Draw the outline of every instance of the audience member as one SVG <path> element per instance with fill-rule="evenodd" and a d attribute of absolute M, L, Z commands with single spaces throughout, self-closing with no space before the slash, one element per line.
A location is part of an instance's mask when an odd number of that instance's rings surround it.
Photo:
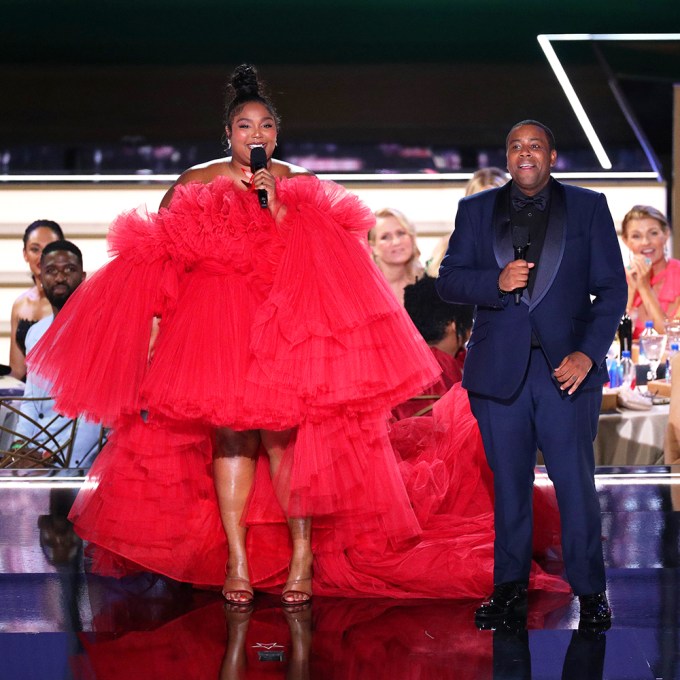
<path fill-rule="evenodd" d="M 471 331 L 473 319 L 473 306 L 449 303 L 442 300 L 435 289 L 435 279 L 426 275 L 404 289 L 404 305 L 415 326 L 427 343 L 443 371 L 437 383 L 426 389 L 422 394 L 395 407 L 392 412 L 397 419 L 402 419 L 419 413 L 435 402 L 422 398 L 426 395 L 442 396 L 456 383 L 461 382 L 466 343 Z"/>
<path fill-rule="evenodd" d="M 486 190 L 501 187 L 507 182 L 507 173 L 500 168 L 492 166 L 486 168 L 482 168 L 476 171 L 468 182 L 465 189 L 465 196 L 469 196 Z"/>
<path fill-rule="evenodd" d="M 503 186 L 507 181 L 507 176 L 506 172 L 499 168 L 493 166 L 475 171 L 465 187 L 465 196 L 469 196 L 486 190 Z M 439 268 L 448 247 L 450 235 L 441 238 L 433 250 L 432 254 L 426 265 L 426 273 L 432 277 L 437 277 L 439 272 Z"/>
<path fill-rule="evenodd" d="M 373 252 L 373 258 L 388 282 L 398 300 L 403 304 L 404 288 L 408 285 L 414 283 L 423 272 L 423 268 L 419 260 L 420 252 L 417 246 L 415 229 L 402 212 L 392 208 L 383 208 L 375 213 L 377 224 L 369 231 L 368 240 Z"/>
<path fill-rule="evenodd" d="M 622 222 L 622 239 L 631 252 L 630 260 L 626 268 L 628 287 L 627 313 L 634 322 L 633 337 L 638 338 L 645 326 L 645 322 L 650 319 L 654 321 L 655 330 L 664 334 L 665 318 L 672 318 L 678 311 L 680 303 L 680 260 L 667 258 L 667 243 L 670 233 L 669 223 L 664 214 L 652 206 L 635 205 L 625 216 Z"/>
<path fill-rule="evenodd" d="M 54 221 L 42 219 L 32 222 L 26 229 L 23 236 L 23 257 L 29 266 L 34 285 L 19 296 L 13 304 L 11 314 L 11 330 L 9 362 L 12 376 L 23 380 L 26 374 L 25 363 L 25 340 L 28 329 L 35 323 L 51 313 L 51 307 L 43 291 L 39 276 L 40 270 L 40 259 L 43 248 L 49 243 L 64 238 L 61 227 Z"/>
<path fill-rule="evenodd" d="M 29 327 L 26 337 L 26 351 L 30 351 L 45 333 L 69 298 L 85 278 L 81 250 L 70 241 L 58 240 L 47 244 L 42 251 L 40 263 L 40 274 L 41 290 L 51 305 L 52 313 Z M 21 412 L 24 417 L 20 418 L 16 431 L 18 436 L 11 449 L 18 454 L 30 454 L 36 462 L 46 455 L 46 450 L 40 448 L 41 443 L 50 448 L 66 446 L 72 432 L 70 419 L 60 415 L 56 412 L 48 390 L 28 372 L 24 398 L 38 398 L 40 401 L 21 401 Z M 79 420 L 72 449 L 71 461 L 72 467 L 89 467 L 98 450 L 100 435 L 100 425 Z"/>

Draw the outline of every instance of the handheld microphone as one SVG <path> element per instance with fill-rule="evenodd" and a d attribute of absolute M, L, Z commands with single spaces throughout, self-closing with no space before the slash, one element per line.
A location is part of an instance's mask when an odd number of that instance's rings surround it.
<path fill-rule="evenodd" d="M 267 166 L 267 158 L 265 150 L 263 147 L 258 146 L 251 149 L 250 164 L 251 172 L 253 173 Z M 268 206 L 268 200 L 267 191 L 264 189 L 257 189 L 258 200 L 261 208 L 266 209 Z"/>
<path fill-rule="evenodd" d="M 528 246 L 530 245 L 530 241 L 529 228 L 526 226 L 512 225 L 512 242 L 514 253 L 514 260 L 524 260 Z M 515 304 L 519 306 L 523 288 L 518 288 L 513 291 L 514 295 Z"/>

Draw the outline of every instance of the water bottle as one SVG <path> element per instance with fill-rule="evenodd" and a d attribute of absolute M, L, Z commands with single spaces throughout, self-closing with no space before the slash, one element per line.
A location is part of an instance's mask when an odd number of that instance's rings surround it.
<path fill-rule="evenodd" d="M 607 360 L 607 365 L 609 376 L 609 388 L 615 388 L 621 386 L 621 365 L 617 358 L 613 356 L 613 358 Z"/>
<path fill-rule="evenodd" d="M 640 334 L 640 338 L 645 338 L 651 335 L 659 335 L 654 329 L 654 323 L 650 318 L 649 321 L 645 321 L 645 325 L 644 330 Z M 640 339 L 640 358 L 644 353 L 644 341 Z"/>
<path fill-rule="evenodd" d="M 648 320 L 645 324 L 645 328 L 639 337 L 640 357 L 639 364 L 644 364 L 649 366 L 647 380 L 653 380 L 657 379 L 657 370 L 663 358 L 666 346 L 667 336 L 664 334 L 659 334 L 654 328 L 654 321 Z"/>
<path fill-rule="evenodd" d="M 638 376 L 638 380 L 639 384 L 644 385 L 649 381 L 654 379 L 650 366 L 650 362 L 646 354 L 646 343 L 649 340 L 644 340 L 656 334 L 653 321 L 649 320 L 645 322 L 645 327 L 641 333 L 639 339 L 639 352 L 637 364 L 641 367 Z"/>
<path fill-rule="evenodd" d="M 620 384 L 620 378 L 619 374 L 620 366 L 619 362 L 620 352 L 620 346 L 618 338 L 615 337 L 606 355 L 606 365 L 609 377 L 609 381 L 604 387 L 618 387 Z"/>
<path fill-rule="evenodd" d="M 671 345 L 666 361 L 666 371 L 665 378 L 666 382 L 670 383 L 672 379 L 672 359 L 674 355 L 678 353 L 680 346 L 678 343 L 674 342 Z"/>
<path fill-rule="evenodd" d="M 632 339 L 633 331 L 631 319 L 626 312 L 620 322 L 618 329 L 618 337 L 621 351 L 625 350 L 632 351 Z"/>
<path fill-rule="evenodd" d="M 625 349 L 622 353 L 622 357 L 620 366 L 621 378 L 621 386 L 625 388 L 632 389 L 636 386 L 636 368 L 631 358 L 631 352 Z"/>

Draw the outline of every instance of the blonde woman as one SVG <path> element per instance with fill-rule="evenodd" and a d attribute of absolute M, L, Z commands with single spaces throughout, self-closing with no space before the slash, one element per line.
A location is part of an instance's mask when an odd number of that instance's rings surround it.
<path fill-rule="evenodd" d="M 667 257 L 667 242 L 670 235 L 669 223 L 663 213 L 651 206 L 635 205 L 624 217 L 622 223 L 622 239 L 631 252 L 630 260 L 626 268 L 628 287 L 628 297 L 627 312 L 634 321 L 633 337 L 637 339 L 645 326 L 645 322 L 650 319 L 654 321 L 655 329 L 663 334 L 665 320 L 677 314 L 680 306 L 680 261 Z"/>
<path fill-rule="evenodd" d="M 507 181 L 507 173 L 500 168 L 491 166 L 493 167 L 483 168 L 476 171 L 466 185 L 465 196 L 469 196 L 486 190 L 503 186 Z"/>
<path fill-rule="evenodd" d="M 507 173 L 500 168 L 491 166 L 493 167 L 484 168 L 477 170 L 472 176 L 466 185 L 465 192 L 466 197 L 486 190 L 503 186 L 507 181 Z M 433 250 L 432 255 L 426 266 L 426 273 L 432 277 L 437 277 L 440 266 L 447 249 L 450 235 L 441 238 Z"/>
<path fill-rule="evenodd" d="M 375 213 L 376 225 L 369 231 L 368 240 L 372 250 L 374 260 L 388 282 L 393 292 L 402 305 L 404 301 L 404 288 L 408 285 L 413 284 L 423 272 L 423 267 L 419 260 L 420 252 L 417 246 L 415 229 L 402 212 L 392 208 L 383 208 Z"/>

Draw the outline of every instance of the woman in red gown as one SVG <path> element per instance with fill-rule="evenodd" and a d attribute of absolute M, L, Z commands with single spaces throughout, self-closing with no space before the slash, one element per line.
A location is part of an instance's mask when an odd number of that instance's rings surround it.
<path fill-rule="evenodd" d="M 96 547 L 94 569 L 110 575 L 141 568 L 200 585 L 221 585 L 228 601 L 242 605 L 253 598 L 253 588 L 283 589 L 283 605 L 305 603 L 315 593 L 339 595 L 482 597 L 491 587 L 493 555 L 492 513 L 479 434 L 462 389 L 454 390 L 439 405 L 440 416 L 397 436 L 396 454 L 388 431 L 389 410 L 436 380 L 440 369 L 370 257 L 365 237 L 375 218 L 359 200 L 341 187 L 306 174 L 304 170 L 272 159 L 279 123 L 274 107 L 262 92 L 252 67 L 239 67 L 232 78 L 234 96 L 227 107 L 226 132 L 233 155 L 186 171 L 166 196 L 157 214 L 124 213 L 111 227 L 108 244 L 116 257 L 79 288 L 29 359 L 32 369 L 52 384 L 58 409 L 67 414 L 83 414 L 113 427 L 113 436 L 95 463 L 70 515 L 77 532 Z M 565 590 L 563 582 L 536 569 L 534 586 Z M 257 146 L 265 149 L 267 166 L 250 174 L 250 153 Z M 254 191 L 266 191 L 267 209 L 262 208 Z"/>

